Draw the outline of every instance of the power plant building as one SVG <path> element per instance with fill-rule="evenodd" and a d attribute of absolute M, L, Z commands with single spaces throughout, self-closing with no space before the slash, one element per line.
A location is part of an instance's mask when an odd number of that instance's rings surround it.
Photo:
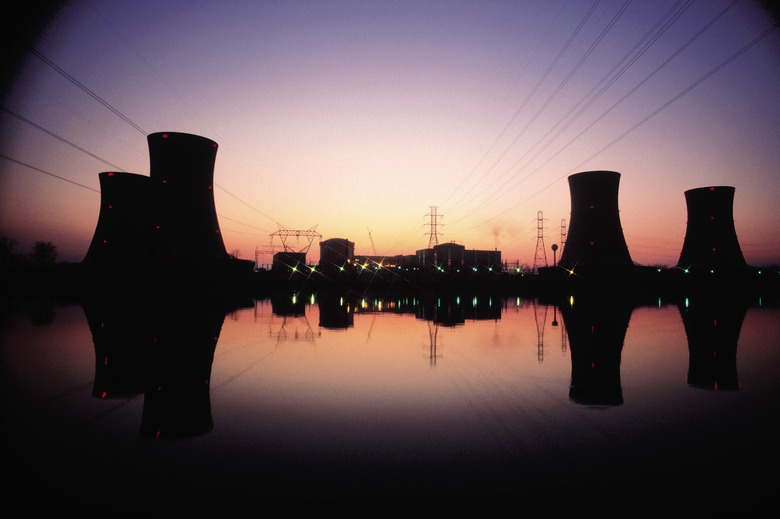
<path fill-rule="evenodd" d="M 684 242 L 677 266 L 685 271 L 704 272 L 719 272 L 723 270 L 732 270 L 746 267 L 746 263 L 739 244 L 734 224 L 733 207 L 735 188 L 728 186 L 713 186 L 687 190 L 685 194 L 687 209 L 687 224 Z"/>
<path fill-rule="evenodd" d="M 101 189 L 101 205 L 95 233 L 83 263 L 93 267 L 154 263 L 157 267 L 163 264 L 189 264 L 229 260 L 219 227 L 214 198 L 213 180 L 217 143 L 204 137 L 184 133 L 163 132 L 147 135 L 150 157 L 150 176 L 145 176 L 132 173 L 106 172 L 99 174 Z"/>
<path fill-rule="evenodd" d="M 108 264 L 143 259 L 151 253 L 149 233 L 152 226 L 150 193 L 150 178 L 139 174 L 119 172 L 101 172 L 99 178 L 101 193 L 100 209 L 97 225 L 90 245 L 83 262 L 89 264 Z"/>
<path fill-rule="evenodd" d="M 331 271 L 345 268 L 354 259 L 355 253 L 355 246 L 354 242 L 341 238 L 332 238 L 320 242 L 320 255 L 319 266 L 322 271 Z"/>
<path fill-rule="evenodd" d="M 501 252 L 497 250 L 468 250 L 462 245 L 454 243 L 445 243 L 436 245 L 431 248 L 416 251 L 417 263 L 418 267 L 423 270 L 435 269 L 456 272 L 469 269 L 476 270 L 483 269 L 497 272 L 502 269 Z"/>
<path fill-rule="evenodd" d="M 624 236 L 620 220 L 618 204 L 618 196 L 620 173 L 609 171 L 589 171 L 574 174 L 568 177 L 571 200 L 571 212 L 566 242 L 559 262 L 560 266 L 568 269 L 581 268 L 628 268 L 634 266 Z"/>
<path fill-rule="evenodd" d="M 157 255 L 167 257 L 225 259 L 227 254 L 219 227 L 214 198 L 213 177 L 218 144 L 208 138 L 187 134 L 166 132 L 149 134 L 147 138 L 150 155 L 150 176 L 153 188 L 152 197 L 154 201 L 154 250 Z"/>

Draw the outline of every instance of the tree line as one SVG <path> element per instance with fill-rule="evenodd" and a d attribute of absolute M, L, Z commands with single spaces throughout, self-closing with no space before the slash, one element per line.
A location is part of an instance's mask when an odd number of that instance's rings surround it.
<path fill-rule="evenodd" d="M 57 253 L 56 246 L 51 242 L 36 241 L 32 247 L 30 252 L 26 254 L 17 252 L 14 250 L 18 244 L 16 240 L 4 236 L 0 236 L 0 267 L 4 269 L 10 268 L 29 267 L 43 267 L 56 265 Z"/>

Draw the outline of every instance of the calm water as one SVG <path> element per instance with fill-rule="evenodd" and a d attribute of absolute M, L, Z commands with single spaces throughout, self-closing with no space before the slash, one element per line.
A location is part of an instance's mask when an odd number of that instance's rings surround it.
<path fill-rule="evenodd" d="M 27 493 L 26 506 L 93 510 L 101 515 L 153 516 L 164 507 L 176 512 L 247 510 L 266 513 L 279 503 L 289 508 L 348 509 L 371 515 L 384 510 L 438 510 L 450 507 L 506 507 L 513 513 L 578 509 L 589 514 L 614 509 L 629 517 L 656 510 L 673 512 L 732 511 L 752 517 L 775 497 L 777 452 L 776 431 L 780 385 L 780 310 L 757 299 L 742 303 L 693 297 L 636 304 L 574 298 L 553 306 L 532 299 L 475 297 L 369 299 L 303 294 L 242 302 L 239 308 L 215 309 L 190 300 L 150 304 L 125 301 L 97 301 L 82 305 L 28 305 L 5 315 L 2 328 L 3 392 L 9 498 Z"/>

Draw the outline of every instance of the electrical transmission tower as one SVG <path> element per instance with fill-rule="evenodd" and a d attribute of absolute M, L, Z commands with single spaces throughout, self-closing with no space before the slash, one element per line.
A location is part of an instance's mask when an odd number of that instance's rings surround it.
<path fill-rule="evenodd" d="M 277 223 L 279 230 L 271 234 L 271 239 L 275 236 L 279 237 L 285 252 L 290 252 L 307 253 L 314 240 L 322 237 L 322 235 L 316 231 L 317 225 L 305 230 L 295 230 L 287 229 Z M 296 247 L 293 247 L 287 240 L 291 237 L 296 238 Z M 302 236 L 306 241 L 302 246 L 299 242 Z"/>
<path fill-rule="evenodd" d="M 561 254 L 562 254 L 565 244 L 567 236 L 567 227 L 566 220 L 562 218 L 561 222 L 560 239 L 560 246 Z"/>
<path fill-rule="evenodd" d="M 538 273 L 538 266 L 547 266 L 547 261 L 546 252 L 544 244 L 544 235 L 543 212 L 538 210 L 537 217 L 537 241 L 533 267 Z"/>
<path fill-rule="evenodd" d="M 426 216 L 430 217 L 430 223 L 426 224 L 430 227 L 430 231 L 426 233 L 429 237 L 429 243 L 428 248 L 433 248 L 434 246 L 439 244 L 438 236 L 442 234 L 438 231 L 438 227 L 445 225 L 439 222 L 439 218 L 443 217 L 443 215 L 438 214 L 438 206 L 430 206 L 430 212 Z"/>

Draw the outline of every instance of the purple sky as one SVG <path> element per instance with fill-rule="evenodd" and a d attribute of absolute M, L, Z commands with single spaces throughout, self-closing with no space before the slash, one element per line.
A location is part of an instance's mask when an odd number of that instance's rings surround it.
<path fill-rule="evenodd" d="M 175 131 L 200 134 L 220 143 L 215 170 L 217 210 L 227 249 L 249 260 L 279 227 L 304 230 L 316 225 L 323 238 L 349 238 L 359 253 L 373 253 L 369 231 L 379 254 L 410 253 L 428 244 L 426 215 L 434 205 L 443 216 L 440 240 L 460 243 L 471 249 L 500 248 L 505 260 L 531 264 L 535 256 L 537 211 L 544 211 L 546 247 L 559 240 L 561 220 L 569 218 L 568 174 L 602 168 L 622 173 L 619 202 L 623 229 L 635 263 L 675 265 L 684 240 L 686 215 L 684 190 L 711 185 L 735 186 L 734 223 L 749 264 L 780 263 L 780 181 L 780 100 L 780 29 L 763 35 L 776 22 L 754 0 L 632 1 L 215 2 L 112 0 L 102 2 L 70 2 L 49 25 L 17 76 L 0 114 L 0 234 L 18 240 L 21 253 L 37 240 L 53 241 L 64 260 L 81 261 L 93 235 L 99 208 L 98 172 L 112 170 L 149 174 L 145 133 Z M 308 258 L 316 262 L 319 252 L 316 242 Z"/>

